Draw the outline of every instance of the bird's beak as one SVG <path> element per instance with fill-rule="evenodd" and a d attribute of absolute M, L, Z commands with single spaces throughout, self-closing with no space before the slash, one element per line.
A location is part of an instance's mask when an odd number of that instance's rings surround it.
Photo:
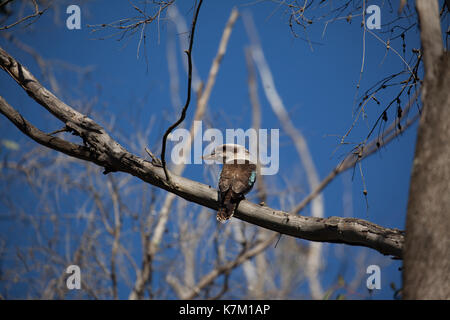
<path fill-rule="evenodd" d="M 208 155 L 200 157 L 204 160 L 213 160 L 214 158 L 214 156 L 212 155 Z"/>

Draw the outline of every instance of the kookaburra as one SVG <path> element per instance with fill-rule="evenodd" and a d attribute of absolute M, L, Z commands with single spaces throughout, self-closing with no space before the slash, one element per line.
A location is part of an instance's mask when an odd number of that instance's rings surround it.
<path fill-rule="evenodd" d="M 217 220 L 223 223 L 232 217 L 238 204 L 252 188 L 256 179 L 256 165 L 252 160 L 249 152 L 244 146 L 235 144 L 223 144 L 215 148 L 210 155 L 204 156 L 203 159 L 208 160 L 219 160 L 223 165 L 219 180 L 219 208 L 217 214 Z"/>

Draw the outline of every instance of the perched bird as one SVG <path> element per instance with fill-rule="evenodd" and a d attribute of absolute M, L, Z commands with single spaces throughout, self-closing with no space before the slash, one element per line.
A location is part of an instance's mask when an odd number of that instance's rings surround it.
<path fill-rule="evenodd" d="M 219 180 L 219 209 L 217 213 L 217 221 L 224 223 L 232 217 L 238 204 L 252 188 L 256 179 L 256 165 L 251 159 L 249 151 L 243 146 L 235 144 L 223 144 L 215 148 L 210 155 L 204 156 L 203 159 L 208 160 L 219 160 L 223 165 Z"/>

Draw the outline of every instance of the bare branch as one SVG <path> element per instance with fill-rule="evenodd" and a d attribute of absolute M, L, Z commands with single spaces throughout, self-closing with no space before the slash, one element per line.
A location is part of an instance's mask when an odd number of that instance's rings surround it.
<path fill-rule="evenodd" d="M 264 91 L 271 107 L 285 131 L 293 142 L 296 150 L 304 168 L 310 189 L 313 190 L 319 185 L 319 177 L 306 140 L 302 133 L 293 124 L 290 118 L 282 100 L 275 86 L 275 83 L 269 66 L 264 56 L 263 50 L 258 39 L 257 31 L 252 18 L 250 15 L 245 15 L 244 20 L 248 35 L 252 43 L 251 50 L 252 56 L 260 75 L 263 85 Z M 310 279 L 310 286 L 312 295 L 314 299 L 320 299 L 323 295 L 323 291 L 320 283 L 317 279 L 321 256 L 321 243 L 311 243 L 308 257 L 307 272 Z M 312 216 L 320 218 L 324 216 L 324 202 L 322 194 L 318 194 L 312 201 L 311 212 Z"/>
<path fill-rule="evenodd" d="M 243 252 L 243 253 L 239 255 L 233 260 L 222 265 L 217 267 L 207 274 L 200 280 L 195 288 L 193 288 L 191 292 L 182 297 L 184 299 L 193 299 L 198 296 L 202 289 L 206 287 L 212 283 L 217 277 L 223 274 L 227 274 L 233 269 L 262 252 L 277 238 L 277 234 L 272 234 L 271 236 L 257 244 L 252 248 Z"/>
<path fill-rule="evenodd" d="M 218 51 L 211 68 L 209 72 L 208 80 L 203 91 L 198 103 L 200 107 L 199 110 L 204 110 L 203 104 L 204 106 L 208 100 L 211 94 L 212 89 L 215 83 L 215 81 L 219 68 L 219 66 L 225 54 L 229 38 L 231 34 L 232 29 L 239 15 L 238 11 L 235 7 L 232 11 L 222 35 L 222 38 L 220 42 Z M 201 118 L 201 115 L 197 115 L 197 116 Z"/>
<path fill-rule="evenodd" d="M 186 52 L 188 59 L 188 77 L 187 96 L 185 104 L 182 110 L 181 117 L 172 125 L 167 129 L 163 136 L 162 144 L 161 159 L 162 165 L 165 175 L 166 180 L 170 183 L 170 180 L 166 166 L 165 154 L 167 138 L 170 133 L 185 119 L 187 110 L 189 106 L 191 97 L 192 75 L 192 51 L 194 39 L 196 25 L 198 16 L 203 0 L 200 0 L 195 13 L 192 23 L 191 31 L 190 36 L 190 41 L 188 50 Z"/>
<path fill-rule="evenodd" d="M 339 174 L 354 166 L 365 158 L 376 152 L 382 147 L 390 142 L 410 127 L 418 119 L 419 115 L 417 115 L 407 121 L 399 130 L 397 120 L 394 120 L 388 129 L 386 129 L 381 138 L 377 137 L 360 148 L 357 149 L 357 151 L 350 154 L 338 165 L 329 173 L 327 177 L 323 179 L 317 187 L 290 212 L 293 213 L 297 213 L 303 210 L 332 180 Z M 398 121 L 400 121 L 407 115 L 409 110 L 414 103 L 418 96 L 417 91 L 404 109 L 402 116 Z"/>
<path fill-rule="evenodd" d="M 20 130 L 25 134 L 40 144 L 73 157 L 84 160 L 93 162 L 99 165 L 103 165 L 103 163 L 96 161 L 95 156 L 89 149 L 89 148 L 72 143 L 45 133 L 41 131 L 34 126 L 6 102 L 4 98 L 0 96 L 0 112 L 5 116 Z"/>
<path fill-rule="evenodd" d="M 29 95 L 57 117 L 65 121 L 67 126 L 83 139 L 95 157 L 85 154 L 86 160 L 108 168 L 109 172 L 114 171 L 119 171 L 131 174 L 146 182 L 175 194 L 187 200 L 215 210 L 218 209 L 217 191 L 209 186 L 173 174 L 172 184 L 168 184 L 163 169 L 129 152 L 109 136 L 102 127 L 86 116 L 81 114 L 61 101 L 43 87 L 31 73 L 8 54 L 0 47 L 0 67 L 9 73 Z M 401 257 L 404 238 L 402 230 L 384 228 L 370 222 L 361 219 L 333 217 L 327 218 L 307 217 L 296 215 L 251 203 L 245 200 L 240 203 L 235 216 L 240 219 L 268 229 L 300 238 L 315 241 L 341 243 L 363 246 L 375 249 L 383 254 Z M 82 159 L 82 154 L 77 147 L 77 152 L 70 152 L 75 156 Z M 39 143 L 46 145 L 46 139 L 39 139 Z"/>
<path fill-rule="evenodd" d="M 426 69 L 425 77 L 432 78 L 436 77 L 439 71 L 437 68 L 437 62 L 441 56 L 444 50 L 442 40 L 442 35 L 439 14 L 439 5 L 437 1 L 427 1 L 419 0 L 415 2 L 419 18 L 421 33 L 421 41 L 424 53 L 423 52 L 424 57 L 425 71 Z M 425 85 L 422 93 L 425 98 L 426 95 L 426 85 Z M 425 78 L 425 83 L 428 81 Z"/>
<path fill-rule="evenodd" d="M 257 89 L 256 74 L 255 70 L 254 63 L 251 57 L 251 51 L 248 47 L 245 50 L 246 63 L 248 72 L 248 88 L 250 100 L 252 107 L 252 127 L 258 131 L 261 127 L 261 106 L 259 101 Z M 260 202 L 265 202 L 267 198 L 267 191 L 265 185 L 264 178 L 261 174 L 261 164 L 259 160 L 257 163 L 257 175 L 256 184 L 258 196 Z M 257 146 L 257 154 L 259 154 L 259 140 Z"/>
<path fill-rule="evenodd" d="M 35 1 L 37 0 L 32 0 L 34 7 L 34 13 L 24 17 L 9 25 L 6 25 L 2 27 L 0 27 L 0 30 L 6 30 L 11 28 L 27 20 L 34 18 L 38 19 L 48 8 L 42 9 L 44 10 L 39 10 L 39 7 L 37 2 Z M 0 7 L 2 7 L 8 3 L 10 1 L 4 1 L 6 2 L 0 4 Z"/>
<path fill-rule="evenodd" d="M 138 299 L 143 293 L 145 283 L 149 277 L 151 268 L 149 266 L 152 262 L 154 257 L 158 250 L 169 216 L 170 210 L 176 195 L 169 193 L 165 198 L 165 199 L 159 214 L 159 219 L 155 228 L 154 227 L 153 235 L 148 244 L 143 244 L 148 248 L 146 253 L 147 257 L 146 264 L 144 264 L 142 272 L 138 277 L 135 287 L 130 295 L 130 299 Z M 196 120 L 200 120 L 203 116 L 206 110 L 207 104 L 214 84 L 215 78 L 218 72 L 220 63 L 226 51 L 227 44 L 231 33 L 232 28 L 238 16 L 237 10 L 233 10 L 223 33 L 221 41 L 220 41 L 218 53 L 212 64 L 206 86 L 207 90 L 203 91 L 201 94 L 196 107 L 193 123 L 190 129 L 190 134 L 193 138 L 197 134 L 196 129 L 197 128 L 194 124 Z M 174 173 L 177 175 L 181 175 L 184 170 L 185 166 L 183 163 L 178 165 L 174 169 Z M 185 153 L 184 156 L 188 156 L 192 141 L 186 141 L 183 149 Z M 152 158 L 153 163 L 157 162 L 151 152 L 147 148 L 146 150 Z"/>

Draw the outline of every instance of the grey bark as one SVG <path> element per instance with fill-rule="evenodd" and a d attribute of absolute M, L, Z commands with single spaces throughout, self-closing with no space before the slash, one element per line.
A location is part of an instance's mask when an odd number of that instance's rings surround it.
<path fill-rule="evenodd" d="M 404 254 L 403 295 L 404 299 L 450 299 L 450 57 L 443 49 L 440 25 L 438 2 L 427 0 L 417 0 L 416 5 L 420 20 L 421 36 L 425 66 L 425 77 L 422 92 L 423 111 L 420 120 L 411 180 L 406 221 L 406 233 Z"/>
<path fill-rule="evenodd" d="M 24 127 L 24 123 L 30 124 L 1 97 L 0 102 L 0 112 L 13 122 L 19 129 L 35 141 L 53 149 L 83 160 L 87 160 L 105 168 L 105 173 L 119 171 L 128 173 L 146 182 L 175 194 L 187 200 L 218 211 L 217 191 L 207 185 L 184 178 L 171 173 L 171 183 L 167 182 L 163 169 L 158 165 L 130 153 L 107 133 L 105 129 L 86 116 L 78 112 L 63 102 L 41 85 L 37 79 L 24 67 L 0 47 L 0 67 L 8 73 L 32 98 L 64 123 L 66 127 L 76 135 L 82 138 L 85 146 L 71 145 L 67 141 L 50 136 L 33 127 L 31 131 Z M 361 219 L 336 217 L 322 218 L 300 216 L 259 205 L 242 200 L 234 217 L 265 228 L 295 237 L 314 241 L 340 243 L 368 247 L 376 250 L 383 254 L 401 258 L 404 238 L 403 231 L 396 229 L 385 228 Z"/>

